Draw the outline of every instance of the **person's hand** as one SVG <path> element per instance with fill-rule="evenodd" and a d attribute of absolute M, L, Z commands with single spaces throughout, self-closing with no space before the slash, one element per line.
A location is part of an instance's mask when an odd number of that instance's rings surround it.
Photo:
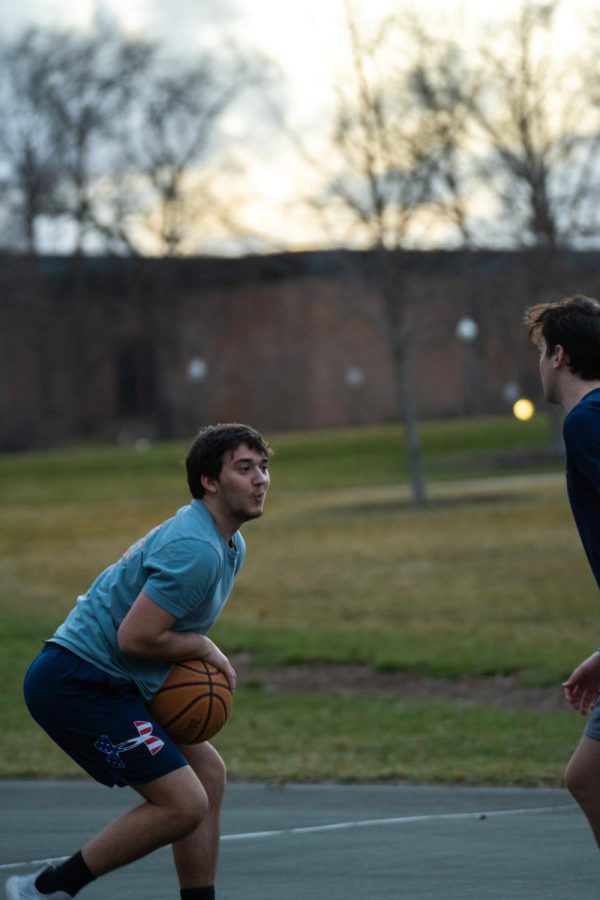
<path fill-rule="evenodd" d="M 207 646 L 206 651 L 202 652 L 201 658 L 210 663 L 224 673 L 229 683 L 232 693 L 236 691 L 237 675 L 227 656 L 209 639 L 204 636 Z"/>
<path fill-rule="evenodd" d="M 572 707 L 583 715 L 587 715 L 597 702 L 600 695 L 600 652 L 596 652 L 577 667 L 563 685 L 564 697 Z"/>

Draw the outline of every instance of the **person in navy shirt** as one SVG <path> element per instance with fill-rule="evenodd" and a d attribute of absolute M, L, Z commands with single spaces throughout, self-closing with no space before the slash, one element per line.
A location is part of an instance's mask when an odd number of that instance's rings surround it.
<path fill-rule="evenodd" d="M 114 821 L 62 864 L 32 874 L 8 878 L 6 889 L 8 900 L 69 900 L 94 879 L 140 858 L 162 846 L 171 844 L 182 900 L 214 900 L 219 836 L 219 814 L 225 783 L 225 764 L 210 742 L 178 747 L 150 714 L 147 704 L 160 688 L 175 661 L 203 658 L 224 672 L 233 691 L 237 675 L 228 658 L 206 634 L 222 610 L 244 558 L 245 545 L 239 529 L 243 523 L 261 516 L 269 483 L 270 446 L 250 427 L 234 423 L 203 428 L 191 445 L 185 462 L 192 501 L 136 542 L 96 578 L 30 666 L 24 684 L 25 699 L 32 716 L 83 769 L 101 784 L 133 787 L 143 802 Z"/>
<path fill-rule="evenodd" d="M 600 587 L 600 303 L 594 299 L 578 294 L 553 303 L 536 304 L 528 309 L 525 318 L 530 336 L 540 351 L 540 374 L 544 395 L 548 402 L 560 404 L 565 414 L 563 429 L 568 497 L 583 546 L 596 581 Z M 584 716 L 589 715 L 583 736 L 566 769 L 566 785 L 586 815 L 597 843 L 600 848 L 600 676 L 600 651 L 596 651 L 576 667 L 563 685 L 565 698 L 570 705 Z"/>

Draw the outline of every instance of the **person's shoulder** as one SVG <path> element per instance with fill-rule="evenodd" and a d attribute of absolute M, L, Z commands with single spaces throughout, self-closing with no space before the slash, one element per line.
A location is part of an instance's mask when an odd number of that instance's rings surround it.
<path fill-rule="evenodd" d="M 567 418 L 573 414 L 579 415 L 593 412 L 597 412 L 600 408 L 600 388 L 594 388 L 584 395 L 569 412 Z"/>
<path fill-rule="evenodd" d="M 583 408 L 597 411 L 600 410 L 600 387 L 595 387 L 582 397 L 580 403 L 576 406 Z"/>
<path fill-rule="evenodd" d="M 565 437 L 569 437 L 574 438 L 580 436 L 584 436 L 589 437 L 600 434 L 600 389 L 595 389 L 581 399 L 569 412 L 564 419 L 563 430 Z"/>
<path fill-rule="evenodd" d="M 200 501 L 192 501 L 192 502 L 178 509 L 175 515 L 172 519 L 172 532 L 175 536 L 179 534 L 200 539 L 211 535 L 214 530 L 213 521 L 204 504 Z"/>
<path fill-rule="evenodd" d="M 174 516 L 164 522 L 155 530 L 154 537 L 149 549 L 154 550 L 170 548 L 179 545 L 195 546 L 204 545 L 210 547 L 214 550 L 218 550 L 218 542 L 210 515 L 204 515 L 200 504 L 191 503 L 178 509 Z"/>

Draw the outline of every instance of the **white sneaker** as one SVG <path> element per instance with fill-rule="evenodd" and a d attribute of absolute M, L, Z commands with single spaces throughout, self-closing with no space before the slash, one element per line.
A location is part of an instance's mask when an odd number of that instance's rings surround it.
<path fill-rule="evenodd" d="M 5 886 L 7 900 L 72 900 L 72 896 L 62 891 L 57 891 L 50 894 L 42 894 L 36 887 L 34 883 L 43 870 L 39 871 L 29 875 L 21 876 L 13 876 L 8 879 Z"/>

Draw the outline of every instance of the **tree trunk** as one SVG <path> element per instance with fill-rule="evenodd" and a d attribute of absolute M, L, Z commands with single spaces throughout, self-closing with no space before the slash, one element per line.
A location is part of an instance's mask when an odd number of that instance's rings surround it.
<path fill-rule="evenodd" d="M 389 252 L 382 250 L 379 256 L 382 289 L 388 335 L 394 372 L 395 390 L 400 417 L 404 427 L 413 497 L 416 504 L 422 506 L 428 503 L 426 479 L 422 455 L 422 447 L 419 434 L 411 346 L 411 336 L 408 324 L 408 300 L 398 263 Z"/>
<path fill-rule="evenodd" d="M 396 379 L 407 448 L 409 468 L 411 479 L 413 498 L 416 504 L 422 506 L 427 505 L 428 501 L 426 478 L 423 461 L 422 446 L 418 429 L 418 419 L 416 409 L 412 361 L 405 349 L 400 359 L 394 358 L 394 366 L 396 373 Z"/>

